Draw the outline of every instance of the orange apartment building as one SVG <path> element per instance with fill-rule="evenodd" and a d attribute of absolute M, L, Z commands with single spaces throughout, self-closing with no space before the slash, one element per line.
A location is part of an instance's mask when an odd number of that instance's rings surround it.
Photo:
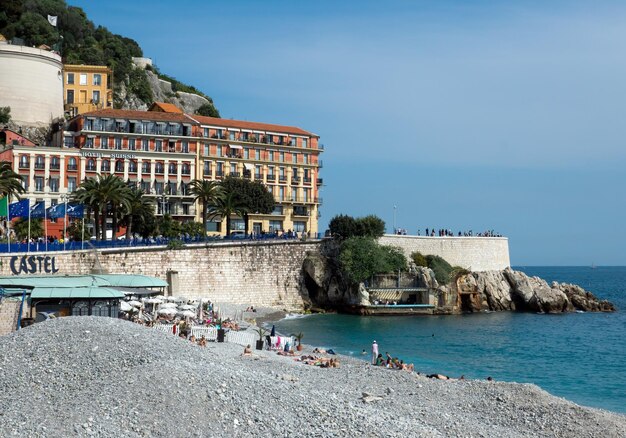
<path fill-rule="evenodd" d="M 91 111 L 112 107 L 112 70 L 105 66 L 77 65 L 66 64 L 64 67 L 64 111 L 72 117 Z"/>
<path fill-rule="evenodd" d="M 317 233 L 320 203 L 319 190 L 322 183 L 319 173 L 322 163 L 319 158 L 322 149 L 317 135 L 295 127 L 187 115 L 175 107 L 171 108 L 166 104 L 154 104 L 149 112 L 108 109 L 87 112 L 72 119 L 63 135 L 63 144 L 59 147 L 45 147 L 15 142 L 0 154 L 0 159 L 12 162 L 15 170 L 24 176 L 25 196 L 33 200 L 45 200 L 47 206 L 61 202 L 74 191 L 83 180 L 101 173 L 114 174 L 143 190 L 155 202 L 156 215 L 169 214 L 180 221 L 193 220 L 201 221 L 201 210 L 189 192 L 189 182 L 194 179 L 220 180 L 227 175 L 261 181 L 275 197 L 277 207 L 271 214 L 250 216 L 249 230 L 256 232 L 278 230 Z M 209 222 L 209 231 L 225 235 L 225 219 Z M 233 230 L 244 230 L 243 219 L 234 218 L 231 223 Z"/>

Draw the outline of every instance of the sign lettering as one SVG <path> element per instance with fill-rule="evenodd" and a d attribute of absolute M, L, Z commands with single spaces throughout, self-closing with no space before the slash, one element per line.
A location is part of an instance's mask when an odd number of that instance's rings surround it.
<path fill-rule="evenodd" d="M 81 151 L 81 156 L 85 157 L 98 158 L 109 157 L 115 159 L 136 159 L 138 155 L 129 153 L 113 153 L 105 155 L 105 154 L 101 152 Z"/>
<path fill-rule="evenodd" d="M 54 256 L 31 256 L 25 255 L 23 256 L 13 256 L 10 260 L 10 269 L 14 275 L 42 273 L 53 274 L 60 270 L 55 266 L 56 261 Z"/>

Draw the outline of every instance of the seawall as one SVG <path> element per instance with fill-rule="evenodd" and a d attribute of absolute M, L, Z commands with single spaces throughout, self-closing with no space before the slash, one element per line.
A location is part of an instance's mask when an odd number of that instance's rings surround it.
<path fill-rule="evenodd" d="M 388 234 L 378 239 L 381 244 L 400 247 L 408 258 L 413 251 L 418 251 L 424 255 L 438 255 L 454 266 L 460 266 L 469 270 L 476 271 L 502 270 L 510 266 L 508 238 L 502 237 L 434 237 L 399 235 Z"/>
<path fill-rule="evenodd" d="M 0 276 L 15 276 L 10 266 L 19 269 L 23 257 L 35 257 L 36 272 L 18 275 L 50 275 L 52 268 L 58 270 L 53 275 L 87 274 L 100 271 L 109 273 L 142 274 L 161 278 L 170 282 L 171 294 L 192 297 L 206 297 L 215 302 L 225 302 L 266 306 L 275 306 L 291 309 L 302 309 L 304 301 L 303 274 L 302 265 L 308 251 L 318 252 L 321 242 L 280 241 L 276 242 L 225 243 L 191 246 L 170 251 L 164 247 L 65 252 L 4 254 L 0 255 Z M 49 257 L 47 265 L 44 259 L 40 264 L 37 257 Z M 31 266 L 27 259 L 25 267 Z"/>

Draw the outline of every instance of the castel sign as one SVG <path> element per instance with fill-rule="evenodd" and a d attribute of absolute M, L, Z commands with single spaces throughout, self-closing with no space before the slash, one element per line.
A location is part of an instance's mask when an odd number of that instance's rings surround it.
<path fill-rule="evenodd" d="M 14 275 L 42 273 L 49 274 L 54 274 L 60 270 L 56 267 L 56 261 L 54 256 L 31 256 L 25 255 L 23 256 L 13 256 L 10 260 L 10 269 Z"/>

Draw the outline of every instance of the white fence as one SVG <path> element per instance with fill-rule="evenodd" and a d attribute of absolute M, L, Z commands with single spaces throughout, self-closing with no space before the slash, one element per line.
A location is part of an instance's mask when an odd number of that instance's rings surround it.
<path fill-rule="evenodd" d="M 252 332 L 228 330 L 225 335 L 225 342 L 238 344 L 244 346 L 249 345 L 253 346 L 258 339 L 258 335 Z M 209 341 L 216 341 L 217 337 L 217 328 L 213 327 L 199 326 L 192 326 L 191 331 L 191 335 L 192 335 L 199 339 L 203 336 Z M 168 333 L 173 333 L 173 324 L 157 324 L 153 326 L 156 330 Z"/>

